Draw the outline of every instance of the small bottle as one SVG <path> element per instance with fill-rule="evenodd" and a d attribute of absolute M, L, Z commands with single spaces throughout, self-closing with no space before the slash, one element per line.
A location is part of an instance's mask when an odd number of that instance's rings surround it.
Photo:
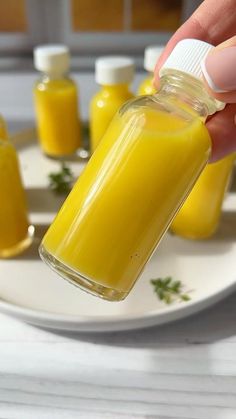
<path fill-rule="evenodd" d="M 2 140 L 4 140 L 8 139 L 8 131 L 7 126 L 5 120 L 1 114 L 0 117 L 0 139 Z"/>
<path fill-rule="evenodd" d="M 11 257 L 20 253 L 30 245 L 32 241 L 34 230 L 33 226 L 30 226 L 27 213 L 27 209 L 25 193 L 22 185 L 17 156 L 14 148 L 8 141 L 0 140 L 0 182 L 1 186 L 0 191 L 0 258 L 6 258 Z"/>
<path fill-rule="evenodd" d="M 80 139 L 81 131 L 77 100 L 77 88 L 75 83 L 68 75 L 70 60 L 70 56 L 68 48 L 63 45 L 48 45 L 44 46 L 40 46 L 34 49 L 34 64 L 36 69 L 42 72 L 42 76 L 36 83 L 34 89 L 35 105 L 39 136 L 40 141 L 43 152 L 50 157 L 57 158 L 65 157 L 76 152 L 80 145 Z"/>
<path fill-rule="evenodd" d="M 157 61 L 163 49 L 162 47 L 154 46 L 150 46 L 145 49 L 144 56 L 144 69 L 149 73 L 147 77 L 143 80 L 139 86 L 137 93 L 139 95 L 150 95 L 156 93 L 156 89 L 153 84 L 154 72 Z"/>
<path fill-rule="evenodd" d="M 160 70 L 160 88 L 157 94 L 148 96 L 141 96 L 123 105 L 114 118 L 96 151 L 45 236 L 40 249 L 41 258 L 67 280 L 96 295 L 111 301 L 122 300 L 127 296 L 181 205 L 186 198 L 207 162 L 211 152 L 211 140 L 204 122 L 208 116 L 225 107 L 210 96 L 203 83 L 200 63 L 214 46 L 201 41 L 192 39 L 179 42 Z"/>
<path fill-rule="evenodd" d="M 200 176 L 190 194 L 175 218 L 171 226 L 171 231 L 185 238 L 194 239 L 203 239 L 211 237 L 215 232 L 219 224 L 223 201 L 232 172 L 234 161 L 236 157 L 235 153 L 234 153 L 215 163 L 208 164 Z"/>
<path fill-rule="evenodd" d="M 92 99 L 90 105 L 90 124 L 91 146 L 91 151 L 93 152 L 99 143 L 117 110 L 128 100 L 134 97 L 134 96 L 129 89 L 129 85 L 132 81 L 134 76 L 134 63 L 132 59 L 128 57 L 116 56 L 108 56 L 106 57 L 102 57 L 96 60 L 95 67 L 95 79 L 98 84 L 101 85 L 101 89 Z"/>

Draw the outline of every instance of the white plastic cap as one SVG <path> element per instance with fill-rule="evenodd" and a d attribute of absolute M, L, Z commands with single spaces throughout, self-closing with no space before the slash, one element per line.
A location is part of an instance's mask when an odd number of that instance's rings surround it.
<path fill-rule="evenodd" d="M 210 44 L 200 40 L 194 39 L 184 39 L 177 44 L 161 68 L 159 72 L 160 76 L 164 75 L 168 70 L 173 69 L 190 75 L 195 78 L 199 80 L 203 80 L 203 75 L 202 66 L 208 53 L 215 47 Z M 217 110 L 223 110 L 226 104 L 222 102 L 215 99 Z"/>
<path fill-rule="evenodd" d="M 203 76 L 201 68 L 201 63 L 205 58 L 208 53 L 214 48 L 214 46 L 206 42 L 195 39 L 184 39 L 177 44 L 161 68 L 159 72 L 160 76 L 164 75 L 167 70 L 172 69 L 180 71 L 188 74 L 198 79 L 202 80 Z"/>
<path fill-rule="evenodd" d="M 144 69 L 150 72 L 154 72 L 157 60 L 162 52 L 163 51 L 163 47 L 159 46 L 149 46 L 145 48 L 144 55 Z"/>
<path fill-rule="evenodd" d="M 95 80 L 98 84 L 105 85 L 112 85 L 125 83 L 129 83 L 133 80 L 134 74 L 134 62 L 131 58 L 123 56 L 105 56 L 97 59 L 95 63 Z"/>
<path fill-rule="evenodd" d="M 34 49 L 34 65 L 37 70 L 50 73 L 55 72 L 59 74 L 62 74 L 68 71 L 70 64 L 70 55 L 68 47 L 64 45 L 42 45 L 44 46 L 39 46 Z"/>

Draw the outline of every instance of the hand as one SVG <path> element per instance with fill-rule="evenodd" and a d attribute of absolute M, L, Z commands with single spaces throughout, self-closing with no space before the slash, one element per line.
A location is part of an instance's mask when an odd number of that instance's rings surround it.
<path fill-rule="evenodd" d="M 186 38 L 194 38 L 203 40 L 217 46 L 207 57 L 205 63 L 205 67 L 206 71 L 204 80 L 206 87 L 215 98 L 228 103 L 224 110 L 216 114 L 209 119 L 206 124 L 212 139 L 212 154 L 211 161 L 217 160 L 232 152 L 236 151 L 236 4 L 235 0 L 205 0 L 193 14 L 175 33 L 168 43 L 157 63 L 155 71 L 155 83 L 158 87 L 159 70 L 172 50 L 179 41 Z"/>

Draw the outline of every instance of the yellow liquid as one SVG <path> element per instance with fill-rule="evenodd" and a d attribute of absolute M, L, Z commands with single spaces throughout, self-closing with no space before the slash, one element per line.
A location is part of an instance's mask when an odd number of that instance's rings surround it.
<path fill-rule="evenodd" d="M 151 95 L 156 93 L 157 91 L 157 90 L 153 85 L 153 80 L 154 76 L 152 73 L 152 75 L 143 80 L 140 85 L 138 89 L 137 95 Z"/>
<path fill-rule="evenodd" d="M 217 228 L 219 223 L 224 196 L 227 188 L 236 155 L 232 154 L 215 163 L 207 165 L 190 194 L 171 225 L 171 230 L 175 233 L 186 238 L 199 239 L 210 237 L 214 233 Z"/>
<path fill-rule="evenodd" d="M 31 240 L 28 233 L 29 227 L 27 212 L 27 208 L 25 195 L 22 184 L 19 169 L 16 153 L 13 147 L 7 142 L 0 142 L 0 204 L 0 257 L 9 257 L 20 252 L 30 244 Z"/>
<path fill-rule="evenodd" d="M 91 146 L 91 150 L 93 153 L 99 143 L 108 127 L 112 119 L 117 111 L 127 100 L 132 99 L 134 95 L 128 90 L 128 85 L 103 86 L 102 88 L 92 99 L 90 105 L 90 124 Z"/>
<path fill-rule="evenodd" d="M 44 249 L 68 267 L 98 284 L 121 293 L 117 299 L 125 298 L 169 225 L 179 206 L 193 185 L 209 156 L 211 144 L 208 132 L 200 119 L 193 119 L 189 122 L 164 112 L 145 108 L 127 111 L 122 117 L 118 113 L 112 122 L 104 137 L 46 235 L 43 241 Z"/>
<path fill-rule="evenodd" d="M 0 115 L 0 140 L 4 140 L 8 138 L 8 134 L 6 122 L 5 122 L 4 118 Z"/>
<path fill-rule="evenodd" d="M 54 157 L 63 157 L 74 153 L 80 147 L 80 122 L 78 114 L 77 97 L 77 89 L 75 83 L 69 79 L 58 79 L 56 80 L 50 80 L 45 82 L 41 81 L 37 83 L 34 90 L 36 113 L 38 125 L 39 138 L 43 152 L 48 155 Z"/>

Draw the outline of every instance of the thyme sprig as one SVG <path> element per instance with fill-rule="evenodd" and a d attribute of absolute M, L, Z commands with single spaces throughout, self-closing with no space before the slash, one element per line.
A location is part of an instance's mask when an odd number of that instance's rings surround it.
<path fill-rule="evenodd" d="M 68 166 L 63 162 L 61 165 L 61 169 L 57 172 L 53 172 L 48 175 L 49 181 L 49 185 L 50 189 L 54 191 L 56 193 L 61 195 L 65 195 L 69 193 L 72 187 L 72 184 L 74 179 L 73 174 L 69 166 Z"/>
<path fill-rule="evenodd" d="M 170 304 L 177 299 L 187 302 L 191 299 L 189 295 L 183 292 L 183 284 L 179 281 L 173 279 L 173 278 L 169 276 L 164 278 L 151 279 L 150 281 L 154 288 L 154 291 L 157 295 L 160 300 L 165 302 L 166 304 Z"/>

